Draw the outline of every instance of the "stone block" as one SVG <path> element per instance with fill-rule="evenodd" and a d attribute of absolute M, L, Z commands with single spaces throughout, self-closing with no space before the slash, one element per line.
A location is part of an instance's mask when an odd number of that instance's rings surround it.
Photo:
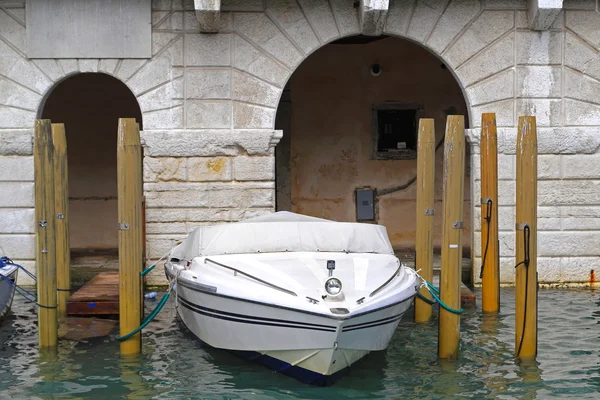
<path fill-rule="evenodd" d="M 547 30 L 551 27 L 559 13 L 561 12 L 563 5 L 563 0 L 528 0 L 528 25 L 530 29 L 541 31 Z"/>
<path fill-rule="evenodd" d="M 517 68 L 517 97 L 543 98 L 552 97 L 561 97 L 561 68 L 549 66 L 523 66 Z"/>
<path fill-rule="evenodd" d="M 25 53 L 26 49 L 26 33 L 25 26 L 19 23 L 14 19 L 6 12 L 0 8 L 0 25 L 2 28 L 2 37 L 8 41 L 22 52 Z"/>
<path fill-rule="evenodd" d="M 486 0 L 483 5 L 485 9 L 518 9 L 527 10 L 527 0 Z"/>
<path fill-rule="evenodd" d="M 28 287 L 27 286 L 33 287 L 37 283 L 25 273 L 19 272 L 17 279 L 17 285 Z M 35 276 L 36 274 L 36 270 L 35 261 L 26 260 L 18 259 L 11 259 L 16 263 L 25 268 L 29 272 Z"/>
<path fill-rule="evenodd" d="M 415 1 L 409 0 L 391 0 L 389 6 L 388 15 L 385 27 L 384 28 L 384 32 L 398 35 L 400 36 L 404 36 L 410 22 L 412 9 Z"/>
<path fill-rule="evenodd" d="M 231 63 L 231 42 L 232 38 L 231 34 L 199 34 L 185 33 L 185 66 L 229 66 Z"/>
<path fill-rule="evenodd" d="M 593 48 L 583 41 L 572 34 L 568 30 L 565 33 L 565 46 L 564 65 L 584 73 L 596 79 L 600 80 L 600 57 L 598 57 L 596 49 Z M 570 72 L 567 69 L 566 72 Z"/>
<path fill-rule="evenodd" d="M 169 181 L 186 181 L 186 158 L 164 158 L 144 157 L 144 182 L 156 182 L 160 181 L 164 182 Z"/>
<path fill-rule="evenodd" d="M 211 181 L 228 181 L 232 180 L 232 162 L 230 157 L 195 157 L 187 159 L 187 180 L 196 182 Z"/>
<path fill-rule="evenodd" d="M 231 128 L 232 122 L 231 118 L 232 110 L 232 105 L 230 101 L 201 101 L 191 100 L 186 102 L 187 109 L 186 116 L 186 128 L 201 128 L 205 129 L 214 128 Z"/>
<path fill-rule="evenodd" d="M 233 77 L 232 81 L 233 89 L 232 99 L 244 102 L 263 105 L 277 108 L 279 102 L 279 98 L 281 94 L 281 89 L 266 83 L 247 74 L 237 71 L 233 71 Z"/>
<path fill-rule="evenodd" d="M 588 154 L 566 155 L 562 156 L 563 170 L 563 178 L 568 179 L 600 179 L 600 154 L 596 153 L 594 154 Z"/>
<path fill-rule="evenodd" d="M 269 180 L 271 181 L 275 179 L 275 174 L 274 157 L 249 157 L 239 156 L 234 158 L 234 179 L 240 181 L 252 181 Z"/>
<path fill-rule="evenodd" d="M 121 61 L 116 70 L 115 76 L 121 80 L 126 81 L 137 71 L 144 65 L 147 63 L 147 60 L 130 59 L 126 59 Z"/>
<path fill-rule="evenodd" d="M 2 79 L 0 76 L 0 101 L 3 105 L 13 107 L 27 109 L 31 111 L 36 111 L 41 101 L 42 97 L 37 93 L 14 83 L 8 80 Z"/>
<path fill-rule="evenodd" d="M 0 156 L 0 181 L 33 181 L 34 178 L 33 156 Z"/>
<path fill-rule="evenodd" d="M 538 127 L 538 154 L 590 154 L 595 153 L 600 146 L 600 137 L 597 133 L 597 128 L 589 127 L 573 127 L 551 128 Z M 516 150 L 517 128 L 498 128 L 498 151 L 507 154 L 515 154 Z"/>
<path fill-rule="evenodd" d="M 497 158 L 498 160 L 498 179 L 502 181 L 513 181 L 516 177 L 516 158 L 512 155 L 498 154 Z"/>
<path fill-rule="evenodd" d="M 472 121 L 469 121 L 473 127 L 481 127 L 481 115 L 484 113 L 488 113 L 492 112 L 496 114 L 496 123 L 498 127 L 511 127 L 515 125 L 514 108 L 514 102 L 513 98 L 508 100 L 503 100 L 478 106 L 473 106 L 471 109 L 471 113 Z"/>
<path fill-rule="evenodd" d="M 186 97 L 193 99 L 227 99 L 231 97 L 231 69 L 191 69 L 187 68 L 185 73 L 186 89 Z"/>
<path fill-rule="evenodd" d="M 52 85 L 52 81 L 48 78 L 37 68 L 35 64 L 19 57 L 12 66 L 10 70 L 6 75 L 6 76 L 14 81 L 23 85 L 31 90 L 41 94 L 45 93 Z"/>
<path fill-rule="evenodd" d="M 35 235 L 29 234 L 0 234 L 0 254 L 5 255 L 12 259 L 35 259 Z"/>
<path fill-rule="evenodd" d="M 563 1 L 563 8 L 566 10 L 595 10 L 596 8 L 596 0 L 566 0 L 568 1 Z"/>
<path fill-rule="evenodd" d="M 183 100 L 178 100 L 174 101 L 173 99 L 180 99 L 183 95 L 180 82 L 184 79 L 182 77 L 174 81 L 170 81 L 159 87 L 151 90 L 142 95 L 137 98 L 141 109 L 144 112 L 169 108 L 180 106 L 183 104 Z"/>
<path fill-rule="evenodd" d="M 311 26 L 322 43 L 327 43 L 340 36 L 337 27 L 333 13 L 329 5 L 329 2 L 324 2 L 320 0 L 297 0 Z"/>
<path fill-rule="evenodd" d="M 600 105 L 592 104 L 570 99 L 564 99 L 565 115 L 565 126 L 596 126 L 600 125 Z"/>
<path fill-rule="evenodd" d="M 274 84 L 279 87 L 284 87 L 292 71 L 290 71 L 268 57 L 245 40 L 239 36 L 235 36 L 235 50 L 234 66 L 239 69 L 247 72 L 261 79 Z"/>
<path fill-rule="evenodd" d="M 389 0 L 362 0 L 360 3 L 359 18 L 359 22 L 361 26 L 362 35 L 373 36 L 381 36 L 386 21 L 389 4 Z"/>
<path fill-rule="evenodd" d="M 183 128 L 183 106 L 176 106 L 167 109 L 145 112 L 143 112 L 143 116 L 144 130 L 165 129 L 179 129 Z"/>
<path fill-rule="evenodd" d="M 538 207 L 537 212 L 538 219 L 537 224 L 538 231 L 560 231 L 562 228 L 560 207 Z"/>
<path fill-rule="evenodd" d="M 566 156 L 558 155 L 538 155 L 538 180 L 544 180 L 561 179 L 562 175 L 562 165 L 561 158 Z"/>
<path fill-rule="evenodd" d="M 231 221 L 231 212 L 235 210 L 216 208 L 210 208 L 206 209 L 200 208 L 179 208 L 175 209 L 171 208 L 149 208 L 146 212 L 146 217 L 148 222 L 161 222 L 165 223 L 178 222 L 207 222 L 214 223 L 220 221 Z"/>
<path fill-rule="evenodd" d="M 32 111 L 0 105 L 0 128 L 6 129 L 23 128 L 30 128 L 34 123 L 36 114 Z"/>
<path fill-rule="evenodd" d="M 546 231 L 538 231 L 538 256 L 544 257 L 559 257 L 598 256 L 598 244 L 600 240 L 600 232 L 592 232 L 562 231 L 558 232 Z"/>
<path fill-rule="evenodd" d="M 33 151 L 33 131 L 29 129 L 23 130 L 10 130 L 2 129 L 0 132 L 0 155 L 6 156 L 19 155 L 32 155 Z"/>
<path fill-rule="evenodd" d="M 499 231 L 498 239 L 500 244 L 499 251 L 501 257 L 509 257 L 515 255 L 515 233 L 507 231 Z M 474 235 L 474 239 L 472 249 L 472 253 L 475 257 L 482 258 L 482 253 L 481 234 L 482 233 L 478 232 Z M 481 260 L 478 265 L 481 266 Z"/>
<path fill-rule="evenodd" d="M 425 3 L 420 1 L 415 4 L 414 8 L 406 36 L 421 43 L 427 39 L 438 20 L 443 10 L 436 10 Z"/>
<path fill-rule="evenodd" d="M 60 80 L 65 74 L 57 60 L 51 59 L 38 59 L 32 61 L 41 71 L 53 81 Z M 111 71 L 107 73 L 113 73 Z"/>
<path fill-rule="evenodd" d="M 330 4 L 334 14 L 341 36 L 348 36 L 354 34 L 360 34 L 361 32 L 359 22 L 358 7 L 355 8 L 353 2 L 344 0 L 330 0 Z"/>
<path fill-rule="evenodd" d="M 595 270 L 596 276 L 600 266 L 600 258 L 596 256 L 590 257 L 563 257 L 560 259 L 561 263 L 562 271 L 564 271 L 565 279 L 570 282 L 584 282 L 586 283 L 590 281 L 591 269 Z"/>
<path fill-rule="evenodd" d="M 498 180 L 498 206 L 511 206 L 515 205 L 515 180 Z M 473 181 L 471 190 L 476 199 L 480 199 L 481 189 L 481 181 Z"/>
<path fill-rule="evenodd" d="M 514 71 L 509 69 L 477 83 L 473 85 L 466 90 L 468 98 L 472 105 L 475 105 L 489 103 L 513 97 L 514 95 Z"/>
<path fill-rule="evenodd" d="M 241 154 L 256 155 L 269 155 L 281 136 L 281 131 L 267 130 L 229 130 L 225 129 L 213 130 L 189 130 L 147 131 L 141 132 L 144 145 L 145 156 L 173 156 L 177 157 L 192 156 L 212 157 L 217 156 L 236 156 Z"/>
<path fill-rule="evenodd" d="M 181 76 L 181 70 L 173 68 L 169 59 L 165 57 L 160 57 L 145 65 L 137 72 L 127 82 L 128 87 L 138 96 L 150 90 L 166 83 L 180 76 Z"/>
<path fill-rule="evenodd" d="M 588 205 L 595 205 L 600 194 L 600 180 L 564 180 L 560 181 L 538 181 L 538 205 L 556 206 L 561 205 L 569 206 Z"/>
<path fill-rule="evenodd" d="M 543 126 L 561 126 L 561 100 L 547 99 L 517 99 L 517 116 L 525 116 L 532 115 L 536 117 L 536 123 L 538 127 Z"/>
<path fill-rule="evenodd" d="M 575 71 L 568 69 L 564 69 L 564 76 L 565 83 L 564 92 L 564 96 L 579 100 L 597 104 L 600 104 L 600 83 L 595 80 Z"/>
<path fill-rule="evenodd" d="M 35 210 L 32 208 L 27 209 L 19 208 L 0 208 L 0 221 L 2 221 L 2 233 L 9 234 L 20 234 L 24 233 L 35 234 Z"/>
<path fill-rule="evenodd" d="M 3 193 L 3 196 L 0 196 L 0 207 L 9 207 L 7 208 L 16 207 L 20 208 L 27 207 L 34 207 L 34 182 L 0 182 L 0 193 Z"/>
<path fill-rule="evenodd" d="M 482 80 L 514 65 L 514 35 L 508 35 L 493 45 L 477 54 L 471 59 L 462 65 L 456 70 L 461 82 L 465 87 Z"/>
<path fill-rule="evenodd" d="M 562 227 L 565 230 L 577 231 L 580 230 L 584 231 L 593 230 L 600 230 L 600 207 L 596 206 L 564 206 L 561 211 Z"/>
<path fill-rule="evenodd" d="M 98 71 L 106 73 L 110 75 L 113 75 L 117 67 L 119 60 L 117 59 L 101 59 L 98 67 Z"/>
<path fill-rule="evenodd" d="M 221 0 L 221 9 L 224 11 L 264 11 L 264 0 Z"/>
<path fill-rule="evenodd" d="M 538 65 L 559 64 L 562 62 L 562 40 L 563 32 L 545 31 L 540 32 L 536 31 L 517 31 L 516 37 L 517 47 L 517 64 Z"/>
<path fill-rule="evenodd" d="M 319 41 L 296 0 L 266 0 L 266 14 L 270 16 L 287 34 L 298 46 L 304 53 L 308 54 L 315 50 L 320 45 Z"/>
<path fill-rule="evenodd" d="M 267 15 L 260 13 L 236 13 L 234 16 L 234 22 L 236 31 L 248 38 L 262 49 L 276 58 L 288 67 L 293 69 L 302 61 L 303 57 L 296 47 L 294 46 L 273 22 L 269 19 Z"/>
<path fill-rule="evenodd" d="M 506 33 L 514 28 L 514 11 L 496 11 L 488 10 L 481 13 L 468 29 L 463 33 L 459 39 L 446 50 L 445 54 L 445 58 L 450 65 L 456 68 L 471 57 L 499 38 Z"/>
<path fill-rule="evenodd" d="M 234 102 L 233 109 L 233 124 L 234 128 L 239 129 L 271 128 L 274 126 L 274 122 L 276 110 L 272 108 L 267 108 L 239 102 Z"/>
<path fill-rule="evenodd" d="M 464 0 L 462 1 L 454 1 L 450 3 L 435 26 L 435 28 L 427 42 L 430 47 L 438 53 L 441 54 L 448 45 L 465 27 L 469 22 L 479 14 L 481 6 L 480 0 Z"/>
<path fill-rule="evenodd" d="M 78 61 L 79 63 L 79 71 L 83 73 L 88 72 L 97 72 L 98 70 L 99 60 L 97 59 L 82 59 Z"/>
<path fill-rule="evenodd" d="M 598 28 L 600 25 L 600 14 L 589 11 L 579 11 L 571 10 L 566 13 L 566 21 L 565 23 L 566 27 L 575 32 L 578 36 L 582 38 L 595 48 L 600 48 L 600 31 Z"/>
<path fill-rule="evenodd" d="M 188 234 L 178 234 L 164 235 L 148 235 L 146 240 L 147 248 L 147 255 L 148 259 L 158 259 L 167 254 L 176 246 L 177 242 L 182 240 L 186 238 Z"/>

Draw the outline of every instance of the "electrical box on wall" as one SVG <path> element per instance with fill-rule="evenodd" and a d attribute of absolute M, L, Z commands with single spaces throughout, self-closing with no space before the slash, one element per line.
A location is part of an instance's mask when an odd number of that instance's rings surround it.
<path fill-rule="evenodd" d="M 357 221 L 372 221 L 375 219 L 374 210 L 374 189 L 356 189 L 356 217 Z"/>

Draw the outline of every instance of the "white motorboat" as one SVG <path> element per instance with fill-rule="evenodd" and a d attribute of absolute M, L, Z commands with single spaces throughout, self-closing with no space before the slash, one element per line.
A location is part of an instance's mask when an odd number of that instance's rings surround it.
<path fill-rule="evenodd" d="M 10 310 L 13 300 L 15 291 L 17 275 L 18 275 L 18 269 L 17 265 L 12 263 L 8 258 L 2 257 L 0 260 L 0 319 L 2 319 Z"/>
<path fill-rule="evenodd" d="M 370 352 L 385 350 L 403 315 L 410 305 L 421 284 L 416 273 L 402 264 L 394 255 L 385 227 L 371 224 L 335 222 L 286 212 L 272 214 L 236 223 L 197 228 L 170 253 L 164 268 L 169 280 L 175 283 L 177 310 L 184 324 L 202 341 L 216 348 L 229 350 L 307 383 L 328 384 L 344 370 Z"/>

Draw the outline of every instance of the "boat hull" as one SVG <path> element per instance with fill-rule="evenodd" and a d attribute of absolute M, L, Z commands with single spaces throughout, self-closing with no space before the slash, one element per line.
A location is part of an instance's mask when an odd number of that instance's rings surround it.
<path fill-rule="evenodd" d="M 13 266 L 11 267 L 6 267 L 0 268 L 0 274 L 3 274 L 0 278 L 0 319 L 4 317 L 10 310 L 13 300 L 15 291 L 15 287 L 14 285 L 16 281 L 18 272 L 17 268 Z M 7 282 L 7 279 L 11 281 L 12 282 Z"/>
<path fill-rule="evenodd" d="M 231 351 L 241 356 L 307 383 L 322 385 L 331 383 L 346 369 L 372 351 L 385 350 L 400 320 L 410 305 L 412 297 L 366 313 L 336 318 L 298 310 L 221 295 L 193 282 L 177 279 L 177 310 L 183 322 L 191 332 L 203 342 L 213 347 Z"/>

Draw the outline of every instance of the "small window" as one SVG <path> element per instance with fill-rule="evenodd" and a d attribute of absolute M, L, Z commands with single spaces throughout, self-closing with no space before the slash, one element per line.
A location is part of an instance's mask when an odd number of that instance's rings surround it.
<path fill-rule="evenodd" d="M 372 113 L 373 121 L 373 135 L 374 159 L 412 159 L 416 158 L 417 144 L 417 128 L 418 120 L 422 115 L 422 108 L 415 106 L 387 104 L 380 106 L 375 106 Z"/>

